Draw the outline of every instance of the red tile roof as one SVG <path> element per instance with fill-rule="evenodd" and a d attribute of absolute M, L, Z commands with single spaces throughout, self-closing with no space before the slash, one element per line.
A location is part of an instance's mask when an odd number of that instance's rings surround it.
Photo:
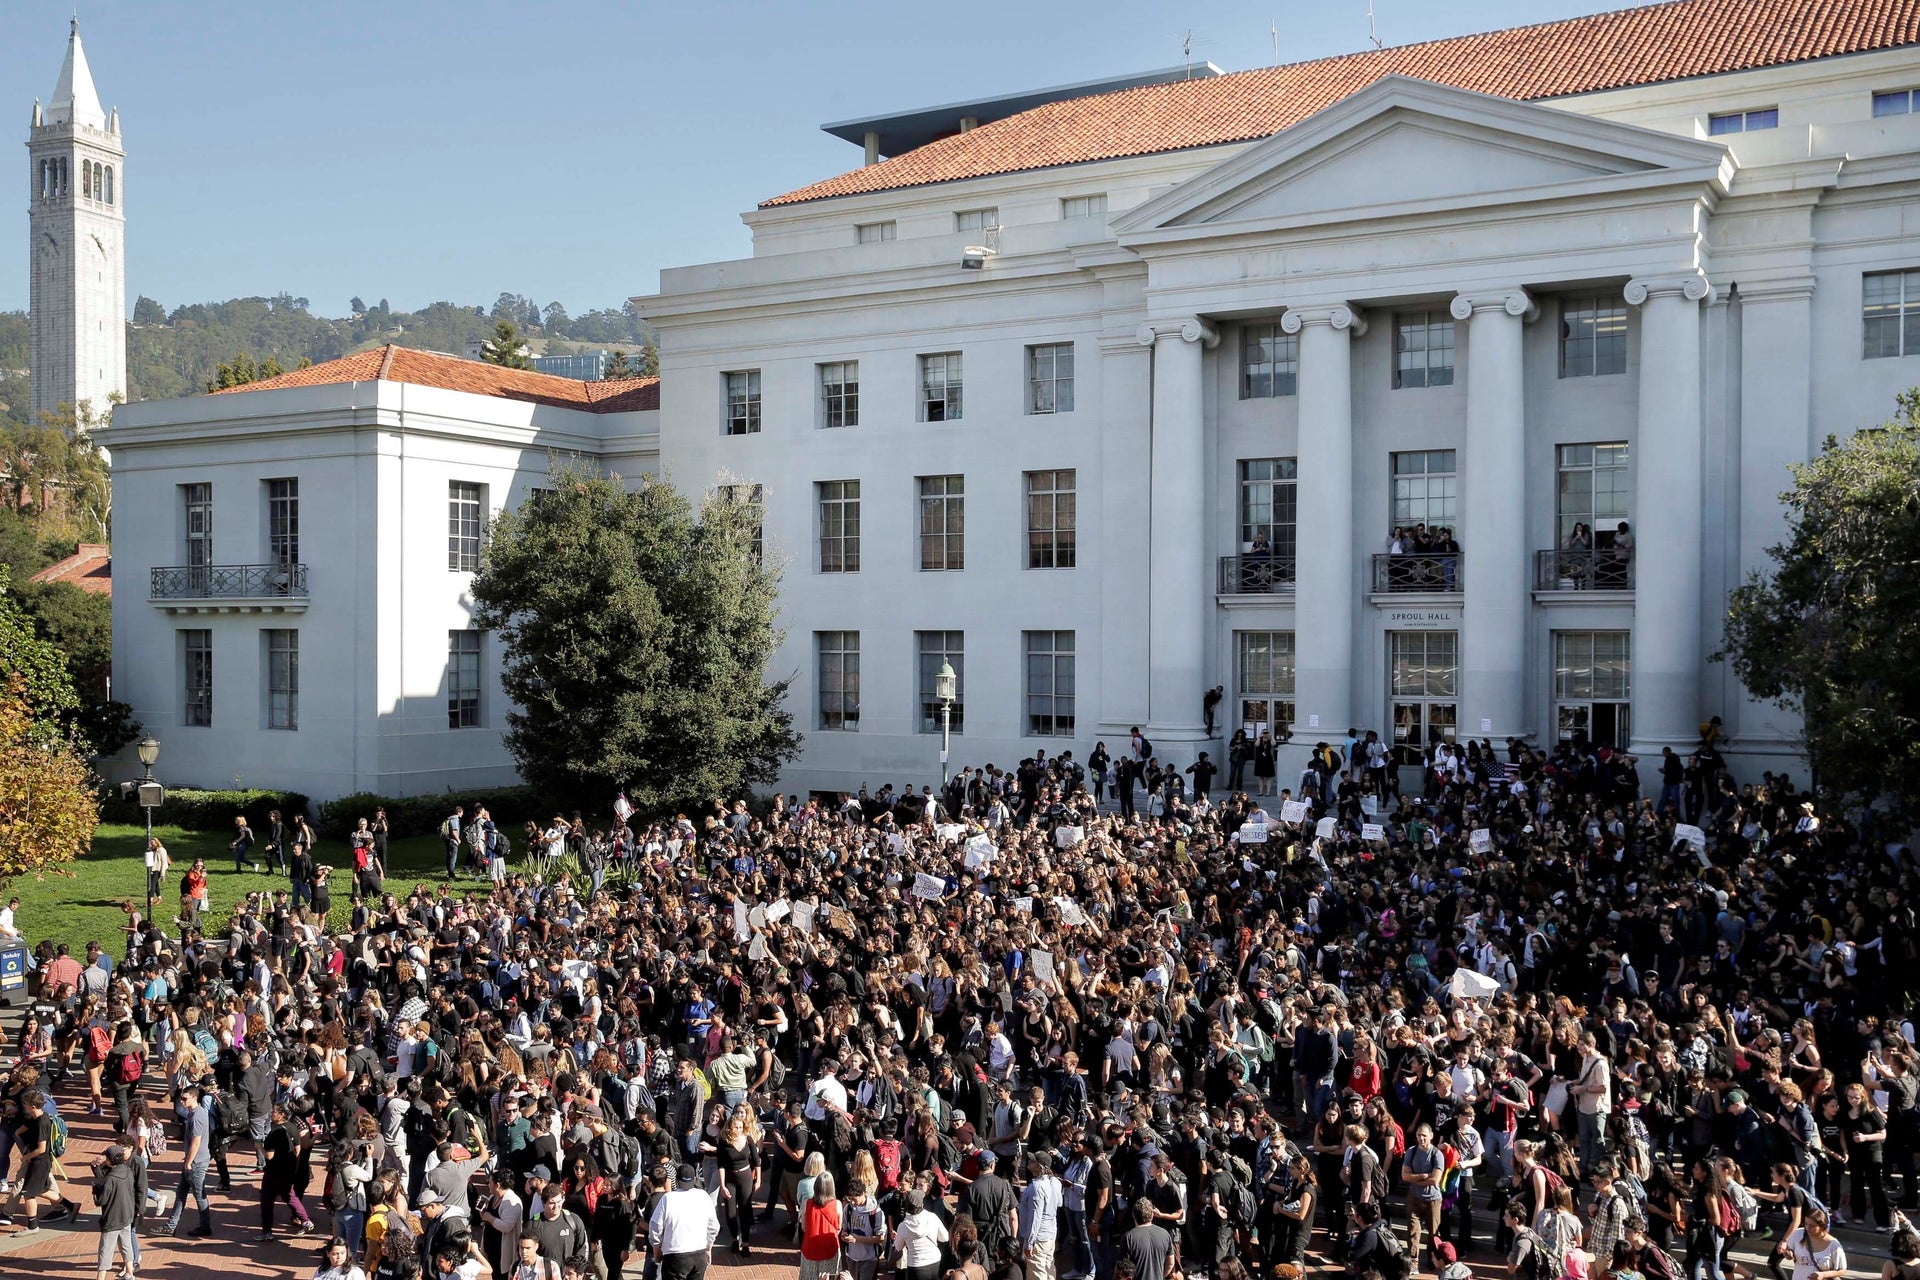
<path fill-rule="evenodd" d="M 1212 77 L 1150 86 L 1048 104 L 768 200 L 766 207 L 1099 160 L 1145 155 L 1269 136 L 1392 73 L 1513 99 L 1536 100 L 1759 68 L 1920 43 L 1920 0 L 1677 0 L 1668 3 Z"/>
<path fill-rule="evenodd" d="M 65 558 L 32 575 L 30 581 L 38 583 L 49 582 L 66 582 L 88 593 L 111 595 L 110 550 L 107 545 L 80 543 L 75 554 Z"/>
<path fill-rule="evenodd" d="M 213 393 L 223 395 L 285 388 L 383 380 L 602 413 L 655 409 L 659 408 L 659 379 L 655 377 L 604 381 L 580 381 L 532 371 L 511 369 L 482 362 L 391 344 Z"/>

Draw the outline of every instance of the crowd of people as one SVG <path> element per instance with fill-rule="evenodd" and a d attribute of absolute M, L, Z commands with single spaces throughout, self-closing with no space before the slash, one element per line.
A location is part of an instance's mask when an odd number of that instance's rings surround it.
<path fill-rule="evenodd" d="M 1629 766 L 1586 743 L 1431 750 L 1423 772 L 1378 768 L 1377 735 L 1317 744 L 1302 783 L 1265 802 L 1156 761 L 1138 733 L 1090 772 L 1067 755 L 962 772 L 942 787 L 710 805 L 669 821 L 644 822 L 621 800 L 611 832 L 556 819 L 526 834 L 557 854 L 537 873 L 496 863 L 506 829 L 483 808 L 446 816 L 450 871 L 480 849 L 479 878 L 412 887 L 387 883 L 382 816 L 348 834 L 299 838 L 305 893 L 250 894 L 228 920 L 192 911 L 170 926 L 134 913 L 123 955 L 33 937 L 31 905 L 8 918 L 39 946 L 35 995 L 0 1089 L 0 1172 L 16 1229 L 97 1210 L 103 1279 L 161 1233 L 233 1234 L 210 1210 L 210 1189 L 257 1201 L 256 1238 L 316 1234 L 319 1280 L 612 1280 L 626 1273 L 695 1280 L 720 1246 L 744 1257 L 783 1234 L 799 1243 L 801 1277 L 921 1280 L 1298 1280 L 1309 1265 L 1337 1265 L 1369 1280 L 1462 1276 L 1461 1257 L 1496 1249 L 1520 1280 L 1737 1280 L 1736 1241 L 1759 1242 L 1777 1280 L 1840 1280 L 1848 1261 L 1832 1229 L 1845 1221 L 1893 1230 L 1887 1276 L 1920 1280 L 1920 1243 L 1900 1212 L 1920 1199 L 1920 1065 L 1908 1016 L 1920 961 L 1913 854 L 1868 811 L 1823 813 L 1785 776 L 1736 782 L 1716 749 L 1695 825 L 1680 798 L 1642 799 Z M 95 1170 L 92 1211 L 64 1152 L 63 1108 L 110 1116 L 116 1141 Z M 338 859 L 351 874 L 351 901 L 316 915 L 317 866 Z M 267 839 L 236 840 L 237 867 L 310 825 L 276 821 Z M 1118 812 L 1094 792 L 1116 776 L 1128 794 Z M 146 1214 L 160 1190 L 176 1192 L 164 1220 Z M 1162 789 L 1136 804 L 1152 760 Z"/>

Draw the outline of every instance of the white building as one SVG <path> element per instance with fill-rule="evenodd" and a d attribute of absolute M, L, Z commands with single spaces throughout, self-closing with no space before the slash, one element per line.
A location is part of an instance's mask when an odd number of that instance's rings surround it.
<path fill-rule="evenodd" d="M 791 790 L 926 780 L 937 771 L 932 674 L 946 660 L 961 674 L 954 760 L 979 763 L 1121 741 L 1135 723 L 1180 764 L 1239 725 L 1295 728 L 1294 753 L 1360 725 L 1402 738 L 1590 735 L 1655 757 L 1721 714 L 1744 773 L 1789 764 L 1793 726 L 1711 662 L 1727 595 L 1781 535 L 1779 492 L 1822 437 L 1887 419 L 1920 350 L 1920 0 L 1687 0 L 1638 10 L 1276 68 L 1088 93 L 1089 86 L 835 125 L 875 161 L 750 212 L 752 258 L 672 270 L 639 306 L 663 334 L 659 410 L 600 415 L 370 381 L 130 407 L 116 414 L 117 558 L 130 568 L 271 562 L 272 480 L 294 477 L 326 531 L 304 615 L 204 615 L 223 600 L 116 593 L 116 673 L 149 725 L 194 717 L 205 637 L 217 656 L 211 731 L 189 731 L 210 771 L 331 789 L 425 790 L 502 776 L 484 636 L 480 734 L 449 725 L 464 580 L 440 555 L 450 484 L 484 484 L 483 514 L 536 484 L 557 441 L 631 475 L 660 461 L 689 488 L 727 474 L 760 485 L 768 553 L 786 559 L 782 675 L 807 745 L 784 781 Z M 273 634 L 322 627 L 306 637 L 300 735 L 274 734 Z M 1460 552 L 1388 562 L 1389 530 L 1417 523 L 1454 530 Z M 212 482 L 222 514 L 219 555 L 193 551 L 196 485 Z M 1200 722 L 1204 691 L 1226 689 L 1212 738 Z M 1601 534 L 1592 551 L 1567 549 L 1576 525 Z"/>
<path fill-rule="evenodd" d="M 27 145 L 30 155 L 30 412 L 35 422 L 44 410 L 85 403 L 104 415 L 111 400 L 126 393 L 125 211 L 124 152 L 118 111 L 103 112 L 80 38 L 76 18 L 51 102 L 44 108 L 35 100 Z"/>

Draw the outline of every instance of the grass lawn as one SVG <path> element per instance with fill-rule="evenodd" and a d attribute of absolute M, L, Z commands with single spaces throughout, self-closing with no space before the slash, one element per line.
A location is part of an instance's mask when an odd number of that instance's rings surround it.
<path fill-rule="evenodd" d="M 115 958 L 123 953 L 124 904 L 145 905 L 144 826 L 102 824 L 88 853 L 69 867 L 73 876 L 22 877 L 1 888 L 0 895 L 21 897 L 16 923 L 31 947 L 44 939 L 68 943 L 78 956 L 88 940 L 98 940 Z M 235 874 L 226 834 L 185 831 L 172 825 L 154 827 L 175 864 L 155 908 L 155 915 L 167 928 L 178 911 L 180 878 L 196 856 L 204 860 L 208 870 L 211 902 L 208 930 L 223 928 L 236 904 L 249 892 L 287 886 L 287 879 L 268 872 Z M 445 845 L 436 835 L 390 841 L 388 890 L 402 893 L 422 881 L 438 884 L 445 880 Z M 343 925 L 350 910 L 351 862 L 344 840 L 322 840 L 316 860 L 334 866 L 331 920 Z M 480 883 L 470 879 L 458 883 L 470 887 Z"/>

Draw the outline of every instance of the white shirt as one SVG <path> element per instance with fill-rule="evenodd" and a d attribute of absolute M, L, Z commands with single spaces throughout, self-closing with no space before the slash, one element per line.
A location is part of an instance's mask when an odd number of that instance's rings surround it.
<path fill-rule="evenodd" d="M 659 1199 L 649 1219 L 649 1237 L 662 1255 L 697 1252 L 709 1249 L 720 1231 L 713 1198 L 700 1187 L 669 1191 Z"/>
<path fill-rule="evenodd" d="M 0 908 L 0 937 L 16 938 L 20 936 L 15 924 L 15 915 L 13 909 L 9 906 Z"/>
<path fill-rule="evenodd" d="M 941 1256 L 940 1245 L 949 1239 L 947 1230 L 936 1215 L 924 1210 L 904 1218 L 896 1229 L 895 1244 L 899 1252 L 899 1267 L 908 1269 L 932 1265 L 938 1262 Z"/>
<path fill-rule="evenodd" d="M 834 1077 L 825 1077 L 815 1084 L 810 1093 L 803 1113 L 806 1119 L 816 1121 L 827 1120 L 829 1107 L 839 1111 L 846 1111 L 848 1102 L 847 1089 Z"/>

